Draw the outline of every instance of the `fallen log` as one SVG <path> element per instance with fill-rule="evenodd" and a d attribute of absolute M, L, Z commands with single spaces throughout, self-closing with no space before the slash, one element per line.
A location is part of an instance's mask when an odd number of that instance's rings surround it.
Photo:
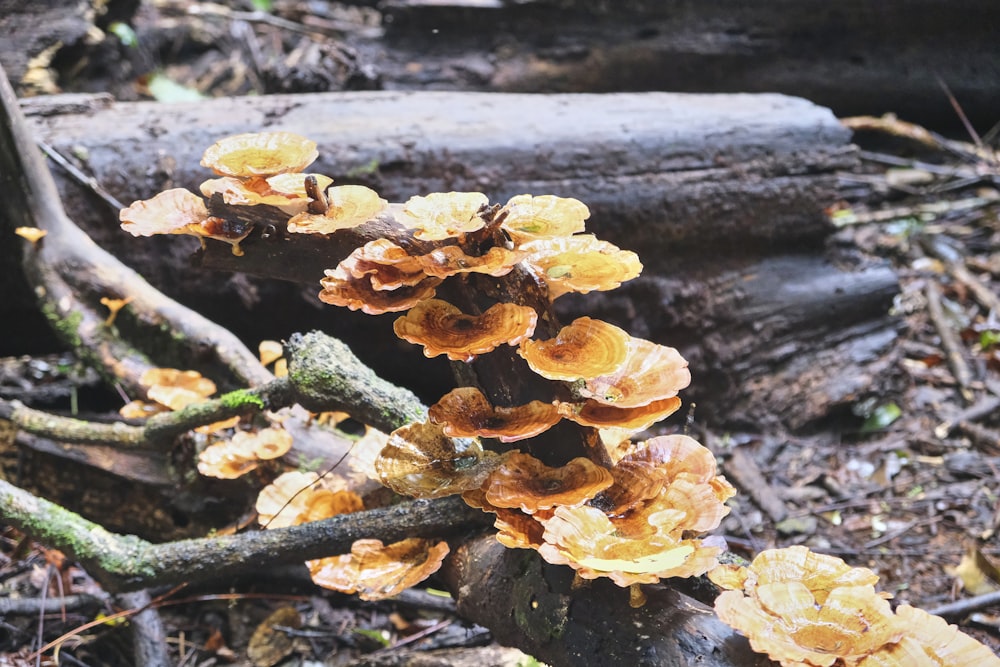
<path fill-rule="evenodd" d="M 386 86 L 398 88 L 551 92 L 677 91 L 700 92 L 777 92 L 805 97 L 834 110 L 839 116 L 893 112 L 920 123 L 963 131 L 941 83 L 945 83 L 980 130 L 994 125 L 1000 97 L 996 84 L 1000 51 L 993 30 L 996 8 L 992 0 L 963 2 L 960 12 L 945 0 L 877 3 L 861 0 L 838 3 L 791 0 L 751 3 L 728 0 L 704 3 L 639 0 L 601 4 L 584 0 L 525 0 L 517 2 L 450 0 L 389 0 L 379 4 L 387 34 L 366 44 Z"/>
<path fill-rule="evenodd" d="M 882 363 L 881 352 L 893 326 L 884 314 L 895 287 L 895 276 L 884 266 L 845 271 L 832 265 L 822 243 L 832 229 L 823 211 L 836 198 L 835 173 L 856 164 L 848 133 L 828 111 L 804 101 L 775 95 L 521 95 L 369 92 L 213 100 L 192 104 L 118 103 L 72 98 L 69 112 L 60 111 L 60 97 L 25 104 L 35 134 L 74 162 L 125 204 L 177 185 L 193 189 L 210 174 L 198 164 L 202 150 L 221 136 L 244 131 L 278 128 L 305 134 L 319 142 L 321 158 L 312 168 L 343 183 L 360 181 L 396 202 L 430 190 L 481 190 L 497 202 L 522 192 L 575 196 L 589 204 L 593 214 L 587 226 L 602 238 L 639 251 L 646 266 L 643 278 L 609 295 L 566 298 L 560 309 L 567 318 L 590 308 L 637 333 L 682 348 L 692 361 L 699 402 L 727 408 L 711 410 L 720 423 L 773 421 L 798 428 L 857 398 L 860 381 L 877 377 L 865 367 Z M 221 278 L 187 265 L 192 246 L 177 238 L 136 240 L 118 230 L 113 209 L 57 170 L 60 193 L 79 223 L 104 247 L 125 258 L 165 292 L 219 320 L 249 341 L 320 327 L 344 339 L 382 375 L 435 401 L 451 382 L 445 363 L 433 364 L 393 337 L 382 319 L 315 308 L 316 281 L 354 246 L 339 239 L 263 242 L 258 231 L 245 242 L 247 257 L 232 257 L 227 246 L 212 245 L 195 259 L 205 268 L 254 273 L 303 283 L 304 287 Z M 294 243 L 314 243 L 307 260 L 297 247 L 295 265 L 277 260 Z M 857 362 L 812 364 L 830 349 Z M 829 374 L 795 385 L 796 378 L 820 367 Z M 806 389 L 817 399 L 801 401 Z"/>

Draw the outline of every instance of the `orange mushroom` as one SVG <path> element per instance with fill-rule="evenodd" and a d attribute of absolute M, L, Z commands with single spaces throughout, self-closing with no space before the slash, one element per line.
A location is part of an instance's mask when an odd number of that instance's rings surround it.
<path fill-rule="evenodd" d="M 160 234 L 176 234 L 191 233 L 188 228 L 193 225 L 200 226 L 209 216 L 208 211 L 203 199 L 197 195 L 183 188 L 176 188 L 162 191 L 150 199 L 136 201 L 119 213 L 122 229 L 134 236 L 150 236 Z"/>
<path fill-rule="evenodd" d="M 497 454 L 483 450 L 478 440 L 446 437 L 440 426 L 422 422 L 415 422 L 391 433 L 374 466 L 382 484 L 401 494 L 421 498 L 433 498 L 456 494 L 480 486 L 485 478 L 502 459 Z"/>
<path fill-rule="evenodd" d="M 559 506 L 574 506 L 581 505 L 612 484 L 614 479 L 609 471 L 582 457 L 578 457 L 559 467 L 549 467 L 529 454 L 513 451 L 506 455 L 503 462 L 487 477 L 482 486 L 487 503 L 499 508 L 519 508 L 522 512 L 529 514 Z"/>
<path fill-rule="evenodd" d="M 491 248 L 482 255 L 475 256 L 466 254 L 460 246 L 448 245 L 436 249 L 429 253 L 416 257 L 424 273 L 442 278 L 462 273 L 481 273 L 494 276 L 503 276 L 510 272 L 517 263 L 524 257 L 525 253 L 515 249 L 511 250 L 497 246 Z"/>
<path fill-rule="evenodd" d="M 203 475 L 227 479 L 237 478 L 256 468 L 261 461 L 279 458 L 288 452 L 292 445 L 292 435 L 280 428 L 269 427 L 256 432 L 238 431 L 232 438 L 213 443 L 203 450 L 199 455 L 198 470 Z"/>
<path fill-rule="evenodd" d="M 27 240 L 34 245 L 45 236 L 46 236 L 48 232 L 37 227 L 23 226 L 15 227 L 15 234 Z"/>
<path fill-rule="evenodd" d="M 238 244 L 252 231 L 252 225 L 239 221 L 229 221 L 209 215 L 203 200 L 193 193 L 181 188 L 163 191 L 149 200 L 137 201 L 120 211 L 121 228 L 134 236 L 149 236 L 159 234 L 187 234 L 197 236 L 204 246 L 204 238 L 216 239 L 231 244 L 233 254 L 239 256 L 243 254 Z"/>
<path fill-rule="evenodd" d="M 615 427 L 627 431 L 641 431 L 675 413 L 681 407 L 681 399 L 675 396 L 670 398 L 654 401 L 644 406 L 629 408 L 623 408 L 588 400 L 582 403 L 557 402 L 557 407 L 560 415 L 581 425 L 599 428 Z"/>
<path fill-rule="evenodd" d="M 402 212 L 397 217 L 397 221 L 406 228 L 413 230 L 416 238 L 428 241 L 442 240 L 455 237 L 481 229 L 486 222 L 478 215 L 480 209 L 488 205 L 489 201 L 485 194 L 474 192 L 447 192 L 411 197 L 404 205 Z"/>
<path fill-rule="evenodd" d="M 904 629 L 904 635 L 898 644 L 885 646 L 865 661 L 859 662 L 859 667 L 906 667 L 922 664 L 921 660 L 930 659 L 934 667 L 948 667 L 958 665 L 974 665 L 978 667 L 1000 667 L 1000 658 L 986 646 L 960 631 L 957 627 L 941 618 L 909 605 L 901 605 L 895 609 L 895 615 Z"/>
<path fill-rule="evenodd" d="M 582 316 L 561 329 L 555 338 L 540 341 L 528 340 L 521 343 L 517 353 L 524 358 L 533 371 L 548 379 L 572 381 L 600 376 L 616 371 L 625 361 L 629 351 L 630 335 L 620 328 L 605 322 Z"/>
<path fill-rule="evenodd" d="M 139 384 L 147 389 L 147 397 L 151 400 L 166 406 L 173 410 L 178 410 L 190 404 L 202 401 L 216 392 L 216 384 L 209 379 L 202 376 L 197 371 L 189 370 L 184 371 L 166 368 L 153 368 L 146 371 L 140 376 Z"/>
<path fill-rule="evenodd" d="M 288 132 L 261 132 L 234 135 L 220 140 L 208 148 L 203 154 L 201 165 L 209 168 L 219 175 L 243 178 L 260 177 L 267 177 L 290 172 L 301 172 L 318 157 L 316 143 L 302 136 Z"/>
<path fill-rule="evenodd" d="M 690 384 L 691 377 L 687 362 L 676 349 L 636 338 L 630 338 L 626 359 L 615 370 L 599 376 L 589 376 L 579 393 L 598 402 L 622 408 L 636 408 L 673 397 L 682 389 Z"/>
<path fill-rule="evenodd" d="M 342 266 L 334 270 L 326 270 L 324 278 L 320 281 L 323 288 L 318 296 L 321 301 L 328 304 L 347 307 L 351 310 L 359 310 L 372 315 L 407 310 L 423 300 L 433 296 L 442 279 L 429 276 L 411 286 L 403 286 L 393 290 L 375 290 L 368 278 L 353 278 Z"/>
<path fill-rule="evenodd" d="M 438 570 L 449 551 L 448 542 L 416 538 L 408 539 L 387 545 L 376 539 L 364 539 L 355 541 L 349 554 L 307 562 L 313 582 L 320 586 L 348 594 L 357 593 L 361 599 L 371 601 L 380 600 L 392 597 L 426 579 Z"/>
<path fill-rule="evenodd" d="M 670 515 L 662 512 L 657 525 L 639 535 L 634 536 L 623 533 L 620 521 L 609 517 L 599 509 L 590 506 L 568 507 L 557 507 L 552 517 L 543 521 L 545 543 L 538 548 L 540 555 L 549 563 L 570 565 L 581 578 L 590 579 L 606 576 L 623 588 L 638 583 L 656 583 L 660 578 L 697 576 L 706 572 L 717 564 L 716 558 L 721 549 L 708 540 L 687 539 L 677 540 L 670 535 L 674 532 Z"/>
<path fill-rule="evenodd" d="M 903 626 L 894 617 L 884 595 L 875 592 L 874 585 L 879 577 L 866 568 L 851 568 L 838 558 L 816 554 L 801 546 L 782 549 L 767 550 L 758 555 L 747 569 L 741 590 L 726 590 L 716 600 L 715 609 L 721 619 L 747 636 L 756 651 L 767 653 L 781 662 L 829 667 L 839 660 L 852 665 L 885 645 L 897 642 L 903 636 Z M 731 583 L 734 577 L 727 573 L 721 580 Z"/>
<path fill-rule="evenodd" d="M 387 208 L 388 202 L 380 197 L 374 190 L 361 185 L 346 185 L 329 188 L 326 192 L 328 207 L 325 213 L 317 215 L 303 212 L 290 219 L 287 227 L 289 232 L 298 233 L 329 234 L 339 230 L 353 228 L 375 218 Z"/>
<path fill-rule="evenodd" d="M 300 214 L 305 212 L 311 200 L 306 190 L 305 183 L 306 175 L 299 173 L 285 173 L 262 179 L 243 179 L 232 177 L 205 180 L 200 186 L 201 194 L 209 199 L 213 194 L 220 194 L 227 205 L 247 206 L 266 205 L 274 206 L 291 215 Z M 314 174 L 320 191 L 332 185 L 332 179 L 324 175 Z"/>
<path fill-rule="evenodd" d="M 283 474 L 259 492 L 255 507 L 258 513 L 258 521 L 269 529 L 301 524 L 364 509 L 363 501 L 355 492 L 347 489 L 343 478 L 326 476 L 321 479 L 316 472 L 291 471 Z"/>
<path fill-rule="evenodd" d="M 576 199 L 559 197 L 552 195 L 534 196 L 526 194 L 512 197 L 498 214 L 504 218 L 500 226 L 518 243 L 543 238 L 564 237 L 584 231 L 584 221 L 591 215 L 588 207 Z"/>
<path fill-rule="evenodd" d="M 598 239 L 593 235 L 582 234 L 572 236 L 530 241 L 519 247 L 528 253 L 524 262 L 535 269 L 548 288 L 550 298 L 554 300 L 564 294 L 571 292 L 585 293 L 615 289 L 623 282 L 633 279 L 641 273 L 642 265 L 634 252 L 623 250 L 612 244 Z"/>
<path fill-rule="evenodd" d="M 413 306 L 408 313 L 395 321 L 393 327 L 396 335 L 409 342 L 423 346 L 425 356 L 432 357 L 444 354 L 451 360 L 471 361 L 476 355 L 489 352 L 502 344 L 517 345 L 533 333 L 537 320 L 537 313 L 530 307 L 507 303 L 496 303 L 479 316 L 464 314 L 456 307 L 444 301 L 436 299 L 427 299 Z"/>
<path fill-rule="evenodd" d="M 434 405 L 430 407 L 428 415 L 431 422 L 442 425 L 445 434 L 452 437 L 474 437 L 499 438 L 501 442 L 512 442 L 533 437 L 547 430 L 560 421 L 561 417 L 554 405 L 540 401 L 532 401 L 525 405 L 509 407 L 494 407 L 478 388 L 472 387 L 459 387 L 447 393 Z"/>
<path fill-rule="evenodd" d="M 420 263 L 403 249 L 387 239 L 376 239 L 355 250 L 338 265 L 339 269 L 358 279 L 367 277 L 373 289 L 378 291 L 391 290 L 416 285 L 427 277 L 422 270 Z"/>

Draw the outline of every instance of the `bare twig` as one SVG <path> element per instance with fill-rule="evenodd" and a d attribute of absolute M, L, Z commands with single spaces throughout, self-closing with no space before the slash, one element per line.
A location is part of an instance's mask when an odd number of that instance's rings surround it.
<path fill-rule="evenodd" d="M 952 619 L 968 615 L 969 614 L 990 607 L 1000 605 L 1000 591 L 993 592 L 946 604 L 927 610 L 930 614 Z"/>
<path fill-rule="evenodd" d="M 941 288 L 935 280 L 929 280 L 926 285 L 925 292 L 928 316 L 938 333 L 949 366 L 958 385 L 960 393 L 965 401 L 972 402 L 973 398 L 971 387 L 973 376 L 971 369 L 964 357 L 961 343 L 957 334 L 947 321 L 941 302 Z"/>
<path fill-rule="evenodd" d="M 168 667 L 172 665 L 166 640 L 166 632 L 161 618 L 157 610 L 151 607 L 152 599 L 147 591 L 143 590 L 121 594 L 120 599 L 121 603 L 127 607 L 141 609 L 130 618 L 130 627 L 132 631 L 134 650 L 135 664 L 147 667 Z"/>

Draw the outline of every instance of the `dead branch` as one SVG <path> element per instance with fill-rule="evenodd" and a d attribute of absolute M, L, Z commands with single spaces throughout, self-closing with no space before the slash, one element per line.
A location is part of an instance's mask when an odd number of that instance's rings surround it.
<path fill-rule="evenodd" d="M 410 537 L 451 535 L 483 523 L 485 515 L 469 507 L 457 497 L 431 501 L 410 501 L 391 507 L 350 514 L 291 527 L 231 535 L 154 544 L 133 536 L 112 533 L 74 513 L 0 480 L 0 516 L 5 522 L 70 555 L 112 591 L 135 590 L 178 581 L 201 582 L 255 572 L 271 566 L 293 563 L 348 552 L 355 540 L 375 537 L 389 543 Z"/>
<path fill-rule="evenodd" d="M 0 71 L 0 179 L 5 191 L 5 205 L 0 213 L 0 226 L 9 239 L 17 227 L 37 227 L 48 234 L 35 244 L 25 244 L 22 253 L 23 270 L 53 327 L 80 356 L 133 391 L 139 391 L 138 378 L 144 370 L 157 364 L 154 358 L 189 360 L 189 366 L 213 366 L 205 362 L 195 365 L 194 360 L 212 359 L 217 374 L 225 377 L 227 385 L 255 385 L 268 381 L 272 377 L 236 336 L 170 299 L 148 284 L 141 276 L 99 247 L 66 216 L 51 176 L 25 124 L 17 100 L 4 73 Z M 131 298 L 126 319 L 129 326 L 106 326 L 104 307 L 100 305 L 100 297 Z M 162 347 L 158 352 L 149 345 Z"/>

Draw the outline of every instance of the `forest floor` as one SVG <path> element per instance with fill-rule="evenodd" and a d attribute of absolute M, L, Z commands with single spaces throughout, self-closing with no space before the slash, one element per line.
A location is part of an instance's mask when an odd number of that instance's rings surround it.
<path fill-rule="evenodd" d="M 840 177 L 842 198 L 829 212 L 839 230 L 830 240 L 893 262 L 901 281 L 894 307 L 900 323 L 895 353 L 899 390 L 808 433 L 695 433 L 719 455 L 723 471 L 741 491 L 721 529 L 734 550 L 746 557 L 769 547 L 802 544 L 875 571 L 895 600 L 930 610 L 1000 589 L 1000 306 L 1000 162 L 989 148 L 926 134 L 901 122 L 857 121 L 863 169 Z M 457 655 L 421 662 L 401 655 L 412 648 L 489 645 L 489 634 L 454 617 L 447 600 L 421 592 L 392 603 L 360 603 L 316 589 L 301 573 L 289 572 L 270 582 L 226 591 L 179 591 L 158 602 L 182 665 L 241 663 L 252 645 L 255 665 L 279 664 L 293 653 L 309 664 L 458 664 Z M 108 91 L 120 99 L 197 95 L 218 96 L 383 87 L 364 51 L 330 41 L 324 46 L 276 22 L 208 20 L 163 6 L 159 11 L 144 5 L 133 24 L 141 48 L 128 59 L 109 47 L 93 50 L 79 69 L 52 83 L 65 91 Z M 0 535 L 0 590 L 28 598 L 68 594 L 106 597 L 95 583 L 57 554 L 9 529 Z M 41 617 L 0 613 L 0 665 L 25 664 L 38 638 L 47 642 L 93 619 L 95 607 L 85 605 Z M 68 379 L 58 371 L 77 366 L 67 354 L 55 349 L 50 357 L 0 359 L 0 397 L 39 396 L 47 384 L 81 381 L 78 392 L 93 391 L 93 380 Z M 73 657 L 62 664 L 129 664 L 126 635 L 111 623 L 78 632 L 66 649 Z M 1000 603 L 948 616 L 977 638 L 1000 651 Z M 373 10 L 354 8 L 314 20 L 366 30 L 377 23 Z M 481 664 L 531 664 L 530 658 L 493 647 L 474 658 Z M 293 631 L 276 634 L 264 620 L 290 606 L 297 610 Z"/>

